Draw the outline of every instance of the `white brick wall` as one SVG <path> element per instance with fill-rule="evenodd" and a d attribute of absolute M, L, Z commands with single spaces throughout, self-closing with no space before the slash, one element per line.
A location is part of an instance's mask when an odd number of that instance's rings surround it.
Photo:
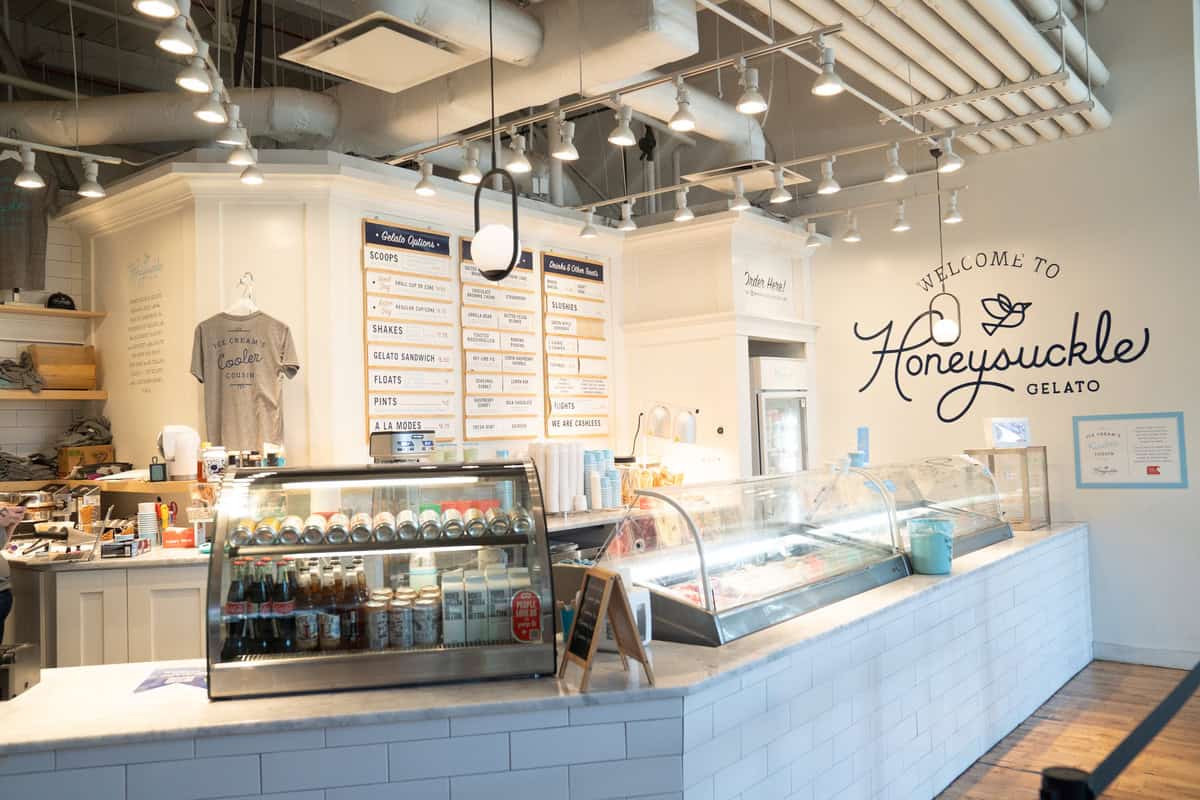
<path fill-rule="evenodd" d="M 1086 530 L 1079 529 L 900 601 L 889 608 L 682 697 L 610 704 L 597 695 L 597 704 L 516 713 L 177 740 L 0 757 L 3 796 L 127 800 L 145 798 L 299 800 L 491 800 L 514 797 L 530 800 L 897 800 L 931 798 L 1025 718 L 1092 658 Z"/>

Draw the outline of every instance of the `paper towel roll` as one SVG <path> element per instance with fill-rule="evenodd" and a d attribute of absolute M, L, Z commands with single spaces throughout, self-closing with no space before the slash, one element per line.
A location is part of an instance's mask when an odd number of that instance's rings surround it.
<path fill-rule="evenodd" d="M 559 449 L 552 443 L 545 443 L 544 447 L 546 469 L 543 478 L 542 490 L 544 495 L 545 509 L 546 513 L 557 513 L 560 509 L 560 482 Z"/>
<path fill-rule="evenodd" d="M 558 445 L 559 451 L 559 509 L 565 512 L 571 509 L 573 500 L 572 485 L 572 472 L 570 460 L 570 448 L 568 444 L 562 443 Z"/>
<path fill-rule="evenodd" d="M 593 510 L 599 509 L 604 507 L 602 481 L 600 473 L 595 470 L 588 473 L 591 504 Z"/>

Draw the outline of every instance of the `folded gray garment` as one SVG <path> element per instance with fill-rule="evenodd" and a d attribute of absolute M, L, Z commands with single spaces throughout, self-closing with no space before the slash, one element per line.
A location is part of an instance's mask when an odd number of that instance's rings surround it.
<path fill-rule="evenodd" d="M 44 384 L 44 380 L 37 372 L 33 365 L 32 357 L 27 349 L 20 354 L 19 361 L 8 359 L 0 361 L 0 380 L 10 387 L 29 389 L 35 393 L 39 392 Z"/>
<path fill-rule="evenodd" d="M 41 454 L 28 458 L 5 452 L 0 452 L 0 481 L 20 481 L 50 479 L 56 477 L 57 471 L 55 465 L 47 464 Z"/>
<path fill-rule="evenodd" d="M 56 448 L 90 446 L 111 444 L 113 439 L 110 422 L 105 416 L 85 417 L 69 426 L 65 434 L 56 441 Z"/>

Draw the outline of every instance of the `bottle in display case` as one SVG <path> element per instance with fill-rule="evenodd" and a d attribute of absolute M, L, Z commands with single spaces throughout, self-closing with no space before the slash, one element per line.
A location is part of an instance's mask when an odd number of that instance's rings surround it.
<path fill-rule="evenodd" d="M 539 487 L 530 461 L 469 464 L 387 464 L 358 469 L 231 469 L 218 505 L 208 587 L 208 689 L 212 698 L 554 674 L 556 659 L 548 547 Z M 533 642 L 515 641 L 509 610 L 514 592 L 529 589 L 540 599 L 541 637 Z"/>

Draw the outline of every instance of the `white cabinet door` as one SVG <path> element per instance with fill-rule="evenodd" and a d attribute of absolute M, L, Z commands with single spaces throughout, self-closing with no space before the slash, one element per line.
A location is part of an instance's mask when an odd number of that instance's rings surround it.
<path fill-rule="evenodd" d="M 129 661 L 134 662 L 204 657 L 205 651 L 205 599 L 207 568 L 203 566 L 137 568 L 128 570 L 128 593 Z"/>
<path fill-rule="evenodd" d="M 57 667 L 117 663 L 126 663 L 128 659 L 126 570 L 121 569 L 95 569 L 57 573 L 56 578 L 56 623 Z"/>

